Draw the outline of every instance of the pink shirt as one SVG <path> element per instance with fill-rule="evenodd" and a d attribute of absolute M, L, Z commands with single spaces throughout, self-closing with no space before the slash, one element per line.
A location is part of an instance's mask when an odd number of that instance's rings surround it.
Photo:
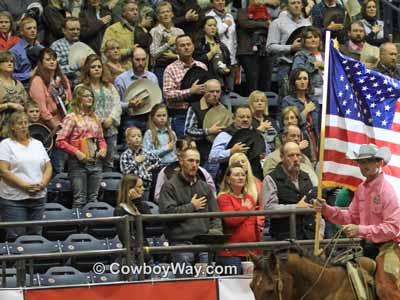
<path fill-rule="evenodd" d="M 330 222 L 338 224 L 359 224 L 359 236 L 375 243 L 380 243 L 390 241 L 394 241 L 400 245 L 400 204 L 399 199 L 392 185 L 387 181 L 382 173 L 372 181 L 368 183 L 364 183 L 360 184 L 348 209 L 344 210 L 334 207 L 329 206 L 323 210 L 323 214 Z"/>

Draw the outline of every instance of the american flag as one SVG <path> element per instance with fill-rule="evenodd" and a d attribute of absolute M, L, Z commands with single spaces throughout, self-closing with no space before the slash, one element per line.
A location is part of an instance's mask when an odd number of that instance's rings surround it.
<path fill-rule="evenodd" d="M 361 62 L 345 56 L 335 49 L 331 43 L 330 48 L 328 102 L 326 121 L 326 133 L 324 159 L 323 186 L 345 186 L 354 190 L 364 179 L 360 172 L 357 164 L 353 161 L 346 159 L 346 151 L 351 150 L 357 150 L 361 144 L 373 143 L 379 147 L 386 146 L 392 150 L 392 159 L 384 168 L 384 172 L 395 188 L 400 192 L 400 82 L 380 73 L 366 68 Z"/>

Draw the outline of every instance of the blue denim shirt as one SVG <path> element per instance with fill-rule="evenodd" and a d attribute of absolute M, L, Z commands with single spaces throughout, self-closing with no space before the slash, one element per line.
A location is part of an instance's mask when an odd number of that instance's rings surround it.
<path fill-rule="evenodd" d="M 30 45 L 22 38 L 15 46 L 10 49 L 10 51 L 13 55 L 15 60 L 13 78 L 20 81 L 24 84 L 28 83 L 31 77 L 32 65 L 28 57 L 27 52 Z M 42 48 L 44 47 L 39 44 L 35 45 Z"/>
<path fill-rule="evenodd" d="M 317 88 L 321 88 L 322 90 L 323 82 L 323 75 L 322 71 L 317 68 L 315 68 L 314 64 L 316 60 L 315 56 L 309 51 L 305 49 L 302 49 L 295 54 L 292 69 L 293 70 L 300 67 L 306 69 L 309 74 L 311 75 L 311 79 L 312 87 Z M 324 58 L 324 54 L 325 53 L 321 52 L 322 57 Z"/>
<path fill-rule="evenodd" d="M 176 153 L 176 146 L 171 150 L 167 149 L 167 145 L 169 142 L 169 138 L 167 129 L 162 129 L 164 130 L 157 129 L 157 134 L 160 146 L 156 148 L 152 140 L 152 134 L 149 128 L 145 133 L 143 140 L 143 151 L 151 153 L 160 157 L 162 165 L 166 165 L 178 160 Z"/>

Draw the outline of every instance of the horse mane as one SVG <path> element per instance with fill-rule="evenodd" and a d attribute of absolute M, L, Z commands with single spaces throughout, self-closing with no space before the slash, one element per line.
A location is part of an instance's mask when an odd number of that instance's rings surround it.
<path fill-rule="evenodd" d="M 325 260 L 318 256 L 315 256 L 311 250 L 300 246 L 300 245 L 292 241 L 291 245 L 277 249 L 271 252 L 269 252 L 261 258 L 259 260 L 255 265 L 255 269 L 265 270 L 268 273 L 270 273 L 270 268 L 268 262 L 272 255 L 273 255 L 281 261 L 283 262 L 287 260 L 290 254 L 298 254 L 299 256 L 307 259 L 314 263 L 315 263 L 322 267 L 326 265 L 326 267 L 332 267 L 331 263 L 326 264 L 326 260 Z"/>

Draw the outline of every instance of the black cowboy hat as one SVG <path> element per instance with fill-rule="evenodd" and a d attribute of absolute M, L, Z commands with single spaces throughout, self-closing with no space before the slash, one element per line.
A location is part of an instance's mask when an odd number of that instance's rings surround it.
<path fill-rule="evenodd" d="M 302 34 L 307 28 L 312 27 L 310 26 L 303 26 L 299 27 L 293 31 L 286 42 L 286 45 L 291 45 L 296 39 L 300 38 Z"/>
<path fill-rule="evenodd" d="M 199 80 L 198 84 L 202 84 L 211 79 L 211 77 L 209 73 L 204 69 L 200 67 L 195 65 L 190 68 L 186 73 L 181 82 L 180 90 L 190 89 L 193 84 L 196 80 Z M 194 102 L 199 101 L 202 97 L 202 95 L 191 95 L 190 98 L 185 101 L 190 102 Z"/>
<path fill-rule="evenodd" d="M 328 27 L 331 22 L 332 22 L 339 24 L 343 24 L 344 26 L 346 14 L 344 9 L 339 7 L 332 7 L 326 9 L 324 15 L 324 19 L 323 23 L 324 27 Z"/>
<path fill-rule="evenodd" d="M 240 142 L 246 144 L 249 149 L 246 154 L 249 160 L 250 161 L 256 159 L 260 160 L 260 155 L 266 152 L 265 141 L 263 137 L 257 130 L 253 129 L 239 129 L 233 136 L 226 149 L 232 148 L 235 144 Z"/>

